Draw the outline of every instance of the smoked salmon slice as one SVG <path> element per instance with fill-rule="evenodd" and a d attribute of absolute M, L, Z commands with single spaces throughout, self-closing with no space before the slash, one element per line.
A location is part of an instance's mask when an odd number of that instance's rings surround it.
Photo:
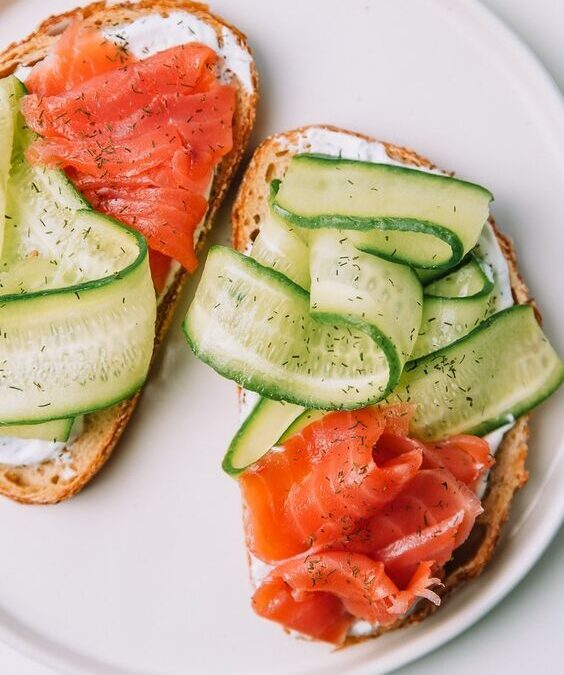
<path fill-rule="evenodd" d="M 149 249 L 149 263 L 154 286 L 157 295 L 161 294 L 165 288 L 170 269 L 171 260 L 168 256 L 164 255 L 153 249 Z"/>
<path fill-rule="evenodd" d="M 345 608 L 341 600 L 334 594 L 322 591 L 305 594 L 298 600 L 294 598 L 291 586 L 280 576 L 273 574 L 257 588 L 252 599 L 253 608 L 258 615 L 281 624 L 287 629 L 295 630 L 311 638 L 324 641 L 338 645 L 343 643 L 355 618 Z"/>
<path fill-rule="evenodd" d="M 328 551 L 291 559 L 279 564 L 255 593 L 252 600 L 254 609 L 260 616 L 280 622 L 311 637 L 339 644 L 343 642 L 352 617 L 383 626 L 393 623 L 410 609 L 421 596 L 438 603 L 439 599 L 431 588 L 441 581 L 431 576 L 431 564 L 423 562 L 403 589 L 398 588 L 386 573 L 384 564 L 365 555 Z M 333 597 L 333 617 L 327 611 L 328 597 Z"/>
<path fill-rule="evenodd" d="M 384 562 L 395 580 L 401 582 L 412 575 L 421 560 L 431 560 L 439 567 L 450 559 L 454 550 L 466 540 L 478 515 L 482 512 L 480 501 L 468 487 L 459 481 L 447 469 L 428 469 L 419 471 L 406 490 L 374 516 L 366 520 L 353 536 L 343 542 L 345 549 L 364 553 Z"/>
<path fill-rule="evenodd" d="M 436 443 L 425 443 L 404 435 L 399 436 L 385 432 L 377 443 L 381 454 L 388 453 L 395 454 L 412 450 L 420 449 L 423 456 L 422 469 L 444 468 L 449 470 L 455 478 L 473 488 L 476 482 L 494 463 L 488 443 L 482 438 L 469 435 L 457 435 Z"/>
<path fill-rule="evenodd" d="M 261 559 L 270 562 L 290 557 L 313 547 L 325 546 L 355 532 L 362 520 L 392 500 L 415 475 L 422 462 L 421 449 L 410 449 L 405 453 L 381 459 L 373 449 L 388 424 L 393 428 L 397 427 L 396 407 L 385 413 L 383 409 L 367 408 L 358 411 L 330 413 L 288 440 L 281 449 L 272 451 L 243 473 L 239 480 L 243 495 L 247 543 L 250 550 Z"/>
<path fill-rule="evenodd" d="M 155 167 L 170 159 L 179 148 L 185 148 L 191 157 L 205 161 L 211 166 L 215 160 L 230 150 L 232 146 L 230 124 L 235 103 L 234 89 L 226 85 L 213 84 L 206 93 L 187 95 L 167 108 L 154 113 L 145 107 L 135 123 L 120 124 L 118 118 L 105 122 L 98 122 L 96 127 L 89 127 L 75 136 L 72 125 L 63 123 L 61 131 L 52 133 L 42 125 L 46 116 L 35 119 L 30 113 L 30 106 L 26 104 L 28 97 L 23 99 L 23 110 L 30 127 L 39 133 L 50 134 L 32 145 L 28 155 L 31 161 L 58 166 L 70 166 L 92 176 L 134 175 Z M 89 119 L 97 119 L 98 113 L 92 112 Z M 38 105 L 45 106 L 45 99 L 38 100 Z"/>
<path fill-rule="evenodd" d="M 424 463 L 426 468 L 447 468 L 456 478 L 472 488 L 474 488 L 477 482 L 494 463 L 488 443 L 482 438 L 470 435 L 457 435 L 433 444 L 426 443 L 425 458 Z"/>
<path fill-rule="evenodd" d="M 233 117 L 236 106 L 236 90 L 231 84 L 219 83 L 216 72 L 217 54 L 204 44 L 192 43 L 168 49 L 138 61 L 94 31 L 74 21 L 60 38 L 50 56 L 36 66 L 26 81 L 31 94 L 23 99 L 22 110 L 27 123 L 40 137 L 28 149 L 27 158 L 33 163 L 64 168 L 69 177 L 95 208 L 140 231 L 156 255 L 151 255 L 151 266 L 158 276 L 154 283 L 162 287 L 167 274 L 164 258 L 175 259 L 190 272 L 196 268 L 195 233 L 207 211 L 209 190 L 217 164 L 233 147 Z"/>
<path fill-rule="evenodd" d="M 68 26 L 46 58 L 34 67 L 26 82 L 28 89 L 36 93 L 41 97 L 50 96 L 69 90 L 95 76 L 111 71 L 135 60 L 123 49 L 103 37 L 99 31 L 84 26 L 79 18 Z"/>
<path fill-rule="evenodd" d="M 207 91 L 216 82 L 215 71 L 216 55 L 214 51 L 198 42 L 167 49 L 141 61 L 130 60 L 123 64 L 116 60 L 107 62 L 100 73 L 91 73 L 95 63 L 89 64 L 89 77 L 78 79 L 75 86 L 70 87 L 65 83 L 60 83 L 65 88 L 49 94 L 43 93 L 34 68 L 27 81 L 28 89 L 32 94 L 23 101 L 22 109 L 28 123 L 36 132 L 48 137 L 58 135 L 78 139 L 88 135 L 97 135 L 106 131 L 115 131 L 119 137 L 135 129 L 136 122 L 152 117 L 155 113 L 160 102 L 167 100 L 182 100 L 185 96 Z M 47 59 L 35 67 L 43 71 L 47 66 Z M 79 54 L 76 62 L 78 66 L 89 57 L 88 53 L 82 61 Z M 74 50 L 80 52 L 83 44 L 77 44 Z M 98 32 L 98 41 L 107 44 Z M 90 31 L 83 31 L 82 35 L 90 35 Z M 87 42 L 84 46 L 87 50 L 91 44 Z"/>
<path fill-rule="evenodd" d="M 422 598 L 438 604 L 440 600 L 436 592 L 444 566 L 468 536 L 483 507 L 473 491 L 475 483 L 493 463 L 487 442 L 472 436 L 455 436 L 440 443 L 426 444 L 407 435 L 414 407 L 413 406 L 371 407 L 350 412 L 330 412 L 272 450 L 240 475 L 247 543 L 250 553 L 273 566 L 269 576 L 254 590 L 253 607 L 258 614 L 312 638 L 341 645 L 354 621 L 359 619 L 384 627 L 397 621 Z"/>

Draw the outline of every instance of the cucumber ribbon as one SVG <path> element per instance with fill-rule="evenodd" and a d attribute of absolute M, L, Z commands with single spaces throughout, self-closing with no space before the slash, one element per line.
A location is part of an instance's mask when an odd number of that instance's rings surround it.
<path fill-rule="evenodd" d="M 479 186 L 411 169 L 309 155 L 293 157 L 283 181 L 272 182 L 270 215 L 263 220 L 249 257 L 219 246 L 211 250 L 197 291 L 184 323 L 185 334 L 195 354 L 221 374 L 263 396 L 233 440 L 224 461 L 224 470 L 234 475 L 325 411 L 401 401 L 418 404 L 413 428 L 419 437 L 433 439 L 465 431 L 483 433 L 528 410 L 558 387 L 564 375 L 561 362 L 543 334 L 530 308 L 515 307 L 499 312 L 496 276 L 474 248 L 486 222 L 491 194 Z"/>
<path fill-rule="evenodd" d="M 185 333 L 195 353 L 219 372 L 237 381 L 240 385 L 272 398 L 310 407 L 333 409 L 353 408 L 380 400 L 393 389 L 415 343 L 422 312 L 422 289 L 417 276 L 409 267 L 360 252 L 343 235 L 333 231 L 318 231 L 310 242 L 311 289 L 309 293 L 286 276 L 226 247 L 215 247 L 210 251 L 202 278 L 184 324 Z"/>
<path fill-rule="evenodd" d="M 422 357 L 454 342 L 470 332 L 490 315 L 494 308 L 492 295 L 495 288 L 491 270 L 475 255 L 471 254 L 470 260 L 455 271 L 440 279 L 432 282 L 424 288 L 423 311 L 417 340 L 410 357 L 412 360 Z"/>
<path fill-rule="evenodd" d="M 406 167 L 338 158 L 312 153 L 294 155 L 282 182 L 273 181 L 272 209 L 291 225 L 311 230 L 326 228 L 347 230 L 358 248 L 391 260 L 424 269 L 447 270 L 458 264 L 476 243 L 488 216 L 491 193 L 481 186 L 440 174 L 426 172 Z"/>
<path fill-rule="evenodd" d="M 418 357 L 460 338 L 487 316 L 493 284 L 484 265 L 474 257 L 447 276 L 423 288 L 414 268 L 359 249 L 350 230 L 327 228 L 302 229 L 288 223 L 271 211 L 254 243 L 250 258 L 214 247 L 209 256 L 204 273 L 183 327 L 195 354 L 225 376 L 266 397 L 309 408 L 326 409 L 351 409 L 375 403 L 386 397 L 398 383 L 403 368 L 415 352 Z"/>
<path fill-rule="evenodd" d="M 26 91 L 23 86 L 14 76 L 0 80 L 0 128 L 2 136 L 0 175 L 0 222 L 3 242 L 0 267 L 0 425 L 37 425 L 37 434 L 31 433 L 31 437 L 40 438 L 43 422 L 66 418 L 107 407 L 132 395 L 144 382 L 152 355 L 156 312 L 156 301 L 148 264 L 147 246 L 141 235 L 92 210 L 61 171 L 31 166 L 25 159 L 25 151 L 34 136 L 26 127 L 19 109 L 19 101 Z"/>

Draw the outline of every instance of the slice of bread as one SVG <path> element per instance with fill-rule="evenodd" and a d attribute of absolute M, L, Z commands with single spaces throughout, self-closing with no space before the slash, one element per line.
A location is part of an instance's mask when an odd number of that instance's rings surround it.
<path fill-rule="evenodd" d="M 526 483 L 528 475 L 525 465 L 528 447 L 528 416 L 522 416 L 516 423 L 513 428 L 506 433 L 496 454 L 496 462 L 489 476 L 486 491 L 482 499 L 484 511 L 479 517 L 468 540 L 458 549 L 444 571 L 443 580 L 444 586 L 436 591 L 444 599 L 463 582 L 479 575 L 492 556 L 503 526 L 509 515 L 510 505 L 515 492 Z M 269 209 L 268 201 L 270 181 L 283 178 L 291 158 L 298 150 L 307 151 L 312 149 L 307 140 L 309 132 L 318 128 L 358 137 L 369 142 L 377 142 L 374 138 L 325 125 L 317 127 L 305 127 L 269 137 L 256 150 L 242 180 L 232 211 L 232 234 L 233 246 L 244 253 L 256 237 Z M 519 275 L 514 248 L 510 240 L 498 231 L 494 223 L 490 220 L 508 265 L 513 296 L 517 304 L 531 303 L 526 285 Z M 430 169 L 436 168 L 431 162 L 411 150 L 388 143 L 383 143 L 387 155 L 392 159 L 408 165 Z M 407 624 L 418 622 L 437 609 L 432 603 L 423 600 L 409 616 L 385 630 L 391 630 Z M 382 631 L 375 631 L 370 635 L 348 639 L 348 643 L 379 635 Z"/>
<path fill-rule="evenodd" d="M 0 465 L 0 493 L 19 502 L 33 504 L 52 504 L 73 496 L 93 477 L 106 461 L 115 447 L 132 414 L 140 395 L 138 392 L 134 397 L 111 408 L 85 416 L 84 432 L 67 448 L 70 456 L 67 462 L 52 460 L 37 465 L 19 466 Z M 142 0 L 135 3 L 113 3 L 99 2 L 47 19 L 27 39 L 11 45 L 0 55 L 0 78 L 9 75 L 19 66 L 32 65 L 44 58 L 73 18 L 81 16 L 85 24 L 99 28 L 125 25 L 144 15 L 159 14 L 165 16 L 172 11 L 184 11 L 207 23 L 216 33 L 220 42 L 223 31 L 230 31 L 235 42 L 251 56 L 251 51 L 243 34 L 221 18 L 210 13 L 205 5 L 181 0 Z M 258 97 L 258 76 L 251 58 L 251 87 L 246 87 L 233 76 L 233 82 L 238 84 L 237 108 L 234 119 L 232 151 L 224 157 L 216 170 L 209 199 L 209 207 L 197 245 L 200 250 L 243 154 L 253 125 Z M 188 276 L 181 268 L 158 306 L 155 345 L 155 353 L 163 340 L 168 329 L 179 294 Z"/>

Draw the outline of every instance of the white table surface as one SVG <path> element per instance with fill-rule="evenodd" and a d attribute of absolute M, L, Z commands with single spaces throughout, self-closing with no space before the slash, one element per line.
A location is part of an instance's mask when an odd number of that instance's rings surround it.
<path fill-rule="evenodd" d="M 562 624 L 564 617 L 564 528 L 538 563 L 518 587 L 488 615 L 468 631 L 440 649 L 407 667 L 396 671 L 395 675 L 435 675 L 438 671 L 455 675 L 473 675 L 477 672 L 500 675 L 528 675 L 540 669 L 549 675 L 562 671 Z M 535 51 L 562 90 L 564 90 L 564 0 L 482 0 Z M 53 675 L 55 671 L 33 662 L 0 643 L 0 673 L 7 675 Z"/>

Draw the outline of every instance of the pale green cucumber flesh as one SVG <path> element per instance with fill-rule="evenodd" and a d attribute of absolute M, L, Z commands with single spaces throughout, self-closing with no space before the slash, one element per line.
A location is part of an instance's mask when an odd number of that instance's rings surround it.
<path fill-rule="evenodd" d="M 67 418 L 34 424 L 14 425 L 0 425 L 0 436 L 7 437 L 12 437 L 24 439 L 34 439 L 55 442 L 64 442 L 68 440 L 74 423 L 74 418 Z"/>
<path fill-rule="evenodd" d="M 564 367 L 543 334 L 530 306 L 518 305 L 493 315 L 468 335 L 435 353 L 407 365 L 398 387 L 386 400 L 385 404 L 412 403 L 416 405 L 414 418 L 410 431 L 413 436 L 428 441 L 435 441 L 454 434 L 465 433 L 483 435 L 521 416 L 539 404 L 556 390 L 564 379 Z M 328 413 L 320 410 L 305 410 L 292 421 L 276 442 L 271 442 L 287 419 L 280 410 L 281 402 L 270 401 L 264 405 L 262 400 L 242 437 L 246 443 L 252 444 L 252 429 L 274 425 L 268 437 L 260 436 L 261 443 L 252 446 L 254 462 L 275 445 L 279 445 Z M 234 456 L 239 452 L 235 438 L 230 450 Z M 250 459 L 250 454 L 242 454 L 245 460 Z M 237 466 L 244 464 L 242 458 Z"/>
<path fill-rule="evenodd" d="M 489 316 L 493 311 L 491 296 L 494 285 L 487 275 L 485 269 L 477 259 L 472 258 L 456 271 L 424 287 L 423 311 L 417 339 L 410 359 L 414 360 L 442 348 L 466 335 Z"/>
<path fill-rule="evenodd" d="M 281 444 L 293 436 L 301 432 L 306 427 L 316 421 L 317 421 L 327 414 L 327 411 L 313 410 L 305 410 L 289 425 L 279 439 L 277 444 Z"/>
<path fill-rule="evenodd" d="M 425 440 L 434 440 L 458 433 L 471 433 L 482 435 L 500 426 L 509 419 L 522 415 L 538 404 L 558 388 L 564 376 L 564 369 L 558 356 L 544 335 L 530 306 L 518 305 L 492 315 L 466 336 L 444 348 L 407 365 L 396 389 L 387 399 L 387 403 L 415 403 L 416 409 L 411 431 L 415 436 Z"/>
<path fill-rule="evenodd" d="M 310 408 L 331 409 L 354 409 L 382 399 L 390 390 L 391 380 L 387 358 L 377 341 L 380 337 L 335 314 L 330 324 L 320 322 L 311 317 L 309 295 L 301 288 L 282 275 L 241 254 L 223 247 L 213 247 L 209 253 L 200 283 L 184 323 L 185 335 L 194 353 L 221 374 L 239 383 L 243 387 L 275 400 L 283 400 Z"/>
<path fill-rule="evenodd" d="M 309 249 L 307 244 L 296 230 L 270 211 L 268 218 L 261 223 L 260 231 L 252 247 L 251 256 L 261 264 L 271 268 L 283 274 L 295 283 L 306 290 L 310 289 L 310 278 Z"/>
<path fill-rule="evenodd" d="M 311 313 L 313 317 L 323 320 L 325 316 L 340 316 L 359 327 L 364 325 L 367 332 L 379 334 L 378 341 L 388 358 L 392 382 L 396 381 L 414 346 L 421 319 L 422 305 L 422 289 L 418 278 L 410 268 L 357 250 L 345 232 L 334 230 L 318 230 L 310 234 L 311 294 Z"/>
<path fill-rule="evenodd" d="M 470 254 L 469 260 L 463 265 L 439 279 L 433 281 L 425 286 L 424 292 L 426 296 L 431 296 L 456 299 L 460 298 L 477 297 L 483 297 L 489 294 L 494 285 L 487 273 L 484 264 L 476 257 Z"/>
<path fill-rule="evenodd" d="M 450 233 L 445 231 L 442 239 L 437 236 L 431 224 L 414 220 L 404 219 L 379 218 L 371 229 L 365 230 L 348 230 L 351 239 L 359 249 L 393 262 L 401 263 L 431 271 L 438 269 L 442 272 L 457 262 L 463 254 L 458 241 Z"/>
<path fill-rule="evenodd" d="M 224 458 L 222 465 L 224 471 L 231 475 L 236 475 L 258 460 L 271 448 L 276 445 L 283 433 L 304 411 L 303 407 L 289 403 L 261 398 L 245 420 L 234 437 Z"/>
<path fill-rule="evenodd" d="M 498 307 L 491 297 L 495 287 L 489 268 L 472 254 L 462 259 L 480 235 L 491 195 L 481 188 L 458 181 L 457 213 L 466 198 L 471 222 L 461 217 L 453 231 L 441 233 L 436 221 L 409 223 L 407 216 L 393 216 L 394 223 L 368 223 L 362 214 L 314 213 L 317 199 L 326 209 L 331 197 L 313 199 L 302 208 L 305 196 L 290 195 L 302 210 L 291 212 L 281 198 L 285 182 L 273 190 L 273 208 L 286 222 L 273 215 L 252 248 L 253 262 L 226 250 L 213 249 L 196 297 L 183 327 L 194 353 L 222 374 L 264 396 L 233 440 L 222 467 L 235 476 L 277 444 L 281 444 L 332 409 L 350 409 L 367 405 L 366 390 L 350 380 L 351 360 L 366 348 L 357 341 L 362 331 L 381 347 L 389 366 L 389 386 L 413 347 L 404 340 L 415 329 L 427 334 L 426 340 L 420 335 L 399 383 L 384 403 L 411 402 L 417 404 L 411 433 L 427 441 L 458 433 L 484 434 L 531 409 L 554 391 L 563 379 L 563 366 L 542 333 L 530 307 L 517 306 L 490 316 Z M 334 367 L 338 359 L 319 335 L 320 322 L 326 322 L 337 342 L 348 339 L 335 331 L 349 324 L 349 341 L 340 355 L 342 368 L 309 379 L 311 358 L 320 362 L 324 351 Z M 396 262 L 403 259 L 426 268 L 416 271 L 428 282 L 421 298 L 421 285 L 414 271 Z M 374 244 L 370 228 L 383 226 L 378 232 L 393 249 Z M 326 382 L 340 377 L 342 396 Z M 307 182 L 308 175 L 292 187 L 298 193 Z M 441 199 L 450 199 L 448 178 Z M 395 291 L 386 296 L 386 280 Z M 320 187 L 329 191 L 324 176 Z M 307 331 L 313 326 L 316 339 Z"/>
<path fill-rule="evenodd" d="M 0 255 L 1 257 L 3 244 L 8 182 L 12 153 L 12 149 L 17 112 L 18 93 L 21 89 L 16 78 L 5 78 L 0 81 Z"/>
<path fill-rule="evenodd" d="M 0 424 L 29 424 L 70 417 L 107 407 L 130 396 L 140 387 L 146 376 L 153 347 L 156 301 L 148 264 L 146 243 L 141 235 L 90 209 L 62 172 L 44 168 L 32 167 L 25 161 L 24 150 L 33 137 L 18 114 L 8 185 L 4 243 L 0 265 L 0 324 L 2 330 L 2 357 L 5 362 L 0 373 Z"/>
<path fill-rule="evenodd" d="M 445 269 L 428 269 L 414 268 L 417 275 L 420 281 L 424 286 L 437 279 L 445 275 Z"/>
<path fill-rule="evenodd" d="M 282 183 L 276 186 L 272 200 L 274 211 L 292 225 L 307 228 L 334 228 L 358 231 L 358 247 L 398 261 L 422 268 L 447 268 L 453 266 L 474 246 L 487 219 L 491 194 L 480 186 L 449 177 L 425 172 L 414 169 L 310 154 L 293 156 Z"/>

